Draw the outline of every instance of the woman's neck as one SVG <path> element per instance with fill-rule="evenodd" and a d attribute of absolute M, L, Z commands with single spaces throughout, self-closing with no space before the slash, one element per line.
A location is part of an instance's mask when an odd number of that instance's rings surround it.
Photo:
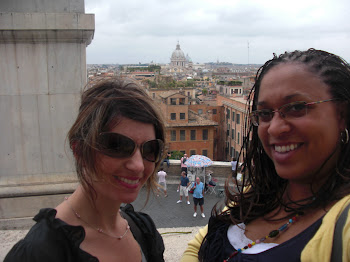
<path fill-rule="evenodd" d="M 109 201 L 105 199 L 103 199 L 99 196 L 95 199 L 90 199 L 87 193 L 80 185 L 73 194 L 69 198 L 69 203 L 73 208 L 81 217 L 85 221 L 92 225 L 102 228 L 106 230 L 114 230 L 121 221 L 123 219 L 119 213 L 120 204 L 113 201 Z"/>
<path fill-rule="evenodd" d="M 313 197 L 312 187 L 310 184 L 298 183 L 292 182 L 290 181 L 287 186 L 283 196 L 283 200 L 286 202 L 291 202 L 289 201 L 295 202 Z"/>

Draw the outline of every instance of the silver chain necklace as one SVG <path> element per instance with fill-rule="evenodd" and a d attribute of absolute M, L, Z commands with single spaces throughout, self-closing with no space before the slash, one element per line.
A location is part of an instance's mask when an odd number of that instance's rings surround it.
<path fill-rule="evenodd" d="M 126 237 L 127 232 L 130 230 L 130 226 L 129 226 L 127 221 L 125 219 L 126 223 L 126 229 L 124 233 L 122 235 L 118 236 L 113 235 L 108 233 L 109 232 L 105 232 L 102 228 L 98 227 L 97 228 L 93 226 L 86 221 L 82 218 L 81 217 L 79 213 L 77 213 L 70 203 L 68 197 L 65 197 L 65 199 L 67 202 L 70 208 L 76 217 L 83 222 L 100 233 L 101 233 L 107 236 L 121 240 L 125 235 Z"/>

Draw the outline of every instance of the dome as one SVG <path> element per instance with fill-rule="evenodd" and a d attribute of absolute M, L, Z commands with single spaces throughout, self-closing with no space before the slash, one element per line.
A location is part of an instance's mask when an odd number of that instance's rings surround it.
<path fill-rule="evenodd" d="M 174 60 L 186 61 L 186 59 L 184 53 L 180 48 L 180 44 L 178 43 L 176 46 L 176 50 L 173 51 L 171 58 L 172 62 Z"/>

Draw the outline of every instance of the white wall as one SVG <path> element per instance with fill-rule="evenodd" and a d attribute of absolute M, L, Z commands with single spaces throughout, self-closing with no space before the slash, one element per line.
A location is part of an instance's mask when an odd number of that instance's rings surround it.
<path fill-rule="evenodd" d="M 86 83 L 86 46 L 92 41 L 94 30 L 94 15 L 84 14 L 84 0 L 0 0 L 0 7 L 0 80 L 0 194 L 5 191 L 6 187 L 52 183 L 68 182 L 75 179 L 73 164 L 69 150 L 65 143 L 66 135 L 77 114 L 80 97 L 80 92 Z"/>

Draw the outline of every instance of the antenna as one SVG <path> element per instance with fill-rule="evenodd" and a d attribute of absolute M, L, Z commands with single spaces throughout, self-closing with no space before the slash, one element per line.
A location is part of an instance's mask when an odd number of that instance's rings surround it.
<path fill-rule="evenodd" d="M 249 41 L 247 42 L 248 52 L 248 68 L 249 66 Z"/>

